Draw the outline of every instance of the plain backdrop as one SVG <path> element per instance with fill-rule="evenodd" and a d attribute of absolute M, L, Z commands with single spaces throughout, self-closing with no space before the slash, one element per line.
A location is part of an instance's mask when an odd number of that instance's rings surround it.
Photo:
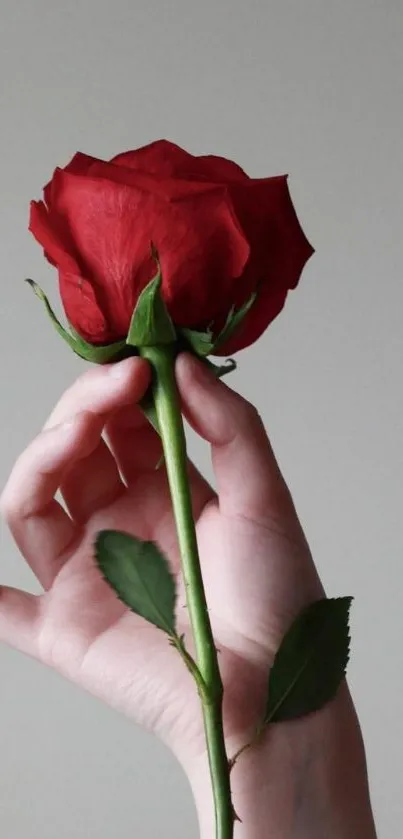
<path fill-rule="evenodd" d="M 234 159 L 255 177 L 288 172 L 294 201 L 305 231 L 317 250 L 285 310 L 258 344 L 241 354 L 230 383 L 259 407 L 292 492 L 328 594 L 354 594 L 352 659 L 348 675 L 366 740 L 373 803 L 380 837 L 390 839 L 400 834 L 402 819 L 403 666 L 402 477 L 402 263 L 403 6 L 399 0 L 248 0 L 79 0 L 0 0 L 0 384 L 1 388 L 0 487 L 4 485 L 16 456 L 39 430 L 55 400 L 85 367 L 56 336 L 23 279 L 31 275 L 57 300 L 55 276 L 27 231 L 27 208 L 57 165 L 64 165 L 77 149 L 104 158 L 165 136 L 195 153 L 217 153 Z M 15 839 L 170 837 L 197 839 L 197 821 L 186 779 L 167 750 L 154 739 L 47 669 L 4 647 L 0 651 L 0 820 L 4 837 Z M 3 525 L 0 552 L 0 581 L 37 589 Z M 205 445 L 191 437 L 190 449 L 198 464 L 211 475 L 209 455 Z"/>

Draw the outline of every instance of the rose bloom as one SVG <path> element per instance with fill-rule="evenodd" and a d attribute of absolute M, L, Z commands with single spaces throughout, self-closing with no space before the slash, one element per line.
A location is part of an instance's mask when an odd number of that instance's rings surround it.
<path fill-rule="evenodd" d="M 150 246 L 152 242 L 158 251 L 162 274 L 161 292 L 174 326 L 219 334 L 231 309 L 238 309 L 257 292 L 255 301 L 235 331 L 215 354 L 231 354 L 253 343 L 282 309 L 289 289 L 296 288 L 303 268 L 313 251 L 302 230 L 291 200 L 286 176 L 251 178 L 234 162 L 215 155 L 194 156 L 168 140 L 159 140 L 139 149 L 119 154 L 108 162 L 78 152 L 66 167 L 56 169 L 50 182 L 44 189 L 44 200 L 31 202 L 30 230 L 43 247 L 47 259 L 58 269 L 60 293 L 68 321 L 85 341 L 95 345 L 112 343 L 126 338 L 134 309 L 142 290 L 156 273 Z"/>

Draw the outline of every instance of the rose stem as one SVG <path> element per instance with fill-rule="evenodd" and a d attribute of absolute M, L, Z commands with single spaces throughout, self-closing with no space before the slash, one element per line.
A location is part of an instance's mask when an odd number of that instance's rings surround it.
<path fill-rule="evenodd" d="M 152 387 L 155 407 L 159 424 L 177 532 L 186 592 L 187 603 L 195 646 L 197 664 L 202 680 L 199 690 L 202 706 L 209 763 L 213 790 L 216 826 L 216 839 L 233 839 L 234 816 L 231 799 L 230 774 L 224 738 L 222 709 L 223 701 L 223 686 L 207 606 L 200 564 L 188 475 L 186 441 L 178 391 L 174 373 L 175 358 L 170 344 L 150 347 L 141 347 L 139 354 L 150 362 L 153 372 Z"/>

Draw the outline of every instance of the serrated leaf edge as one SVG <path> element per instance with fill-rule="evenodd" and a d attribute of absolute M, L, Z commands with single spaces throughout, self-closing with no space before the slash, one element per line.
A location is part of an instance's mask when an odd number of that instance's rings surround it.
<path fill-rule="evenodd" d="M 308 665 L 315 651 L 314 647 L 312 646 L 309 654 L 300 668 L 289 686 L 280 699 L 269 714 L 264 718 L 263 725 L 266 726 L 270 724 L 278 710 L 290 694 Z M 350 659 L 350 651 L 351 635 L 348 627 L 347 632 L 347 644 L 344 674 L 345 675 L 347 666 Z M 347 620 L 349 617 L 353 597 L 348 596 L 341 598 L 329 598 L 333 600 L 342 600 L 349 601 L 347 608 Z M 282 645 L 281 643 L 273 662 L 272 669 L 273 671 L 277 656 L 281 653 Z M 319 601 L 316 601 L 306 608 L 301 614 L 297 616 L 296 620 L 298 620 L 303 614 L 305 612 Z M 289 629 L 289 632 L 293 625 L 293 623 Z M 328 601 L 329 597 L 324 599 Z M 270 678 L 269 680 L 269 687 L 270 685 Z"/>
<path fill-rule="evenodd" d="M 97 533 L 94 545 L 95 551 L 95 555 L 97 566 L 101 572 L 104 579 L 113 590 L 121 602 L 131 611 L 141 617 L 149 623 L 165 632 L 170 637 L 176 637 L 175 614 L 174 615 L 174 622 L 172 627 L 167 624 L 165 619 L 158 608 L 153 605 L 156 614 L 160 619 L 162 626 L 154 623 L 141 615 L 130 606 L 118 592 L 105 573 L 99 553 L 99 545 L 102 537 L 104 537 L 108 534 L 117 532 L 132 538 L 137 538 L 123 531 L 109 530 L 102 530 Z M 146 541 L 156 547 L 161 557 L 169 570 L 169 575 L 173 577 L 169 568 L 168 562 L 159 548 L 151 539 Z M 153 600 L 147 587 L 137 573 L 137 576 L 152 604 Z M 175 590 L 174 603 L 174 607 L 176 603 L 176 592 Z"/>

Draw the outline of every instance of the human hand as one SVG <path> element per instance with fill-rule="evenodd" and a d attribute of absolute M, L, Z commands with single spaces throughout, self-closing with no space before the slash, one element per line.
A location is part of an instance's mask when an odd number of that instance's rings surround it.
<path fill-rule="evenodd" d="M 158 542 L 178 580 L 177 626 L 191 652 L 192 646 L 169 491 L 164 468 L 154 469 L 161 456 L 160 440 L 136 405 L 149 384 L 149 367 L 142 359 L 132 358 L 111 367 L 97 367 L 84 374 L 63 396 L 41 433 L 18 460 L 2 496 L 3 512 L 20 550 L 45 590 L 39 597 L 4 587 L 0 589 L 0 638 L 55 669 L 164 739 L 181 762 L 193 787 L 203 835 L 211 837 L 213 823 L 201 709 L 193 679 L 163 633 L 126 609 L 101 577 L 93 559 L 93 538 L 100 529 L 118 529 Z M 249 739 L 264 704 L 269 666 L 284 633 L 301 608 L 324 594 L 286 486 L 279 471 L 261 421 L 255 409 L 186 354 L 177 360 L 177 380 L 186 416 L 195 430 L 211 444 L 217 493 L 189 463 L 200 557 L 205 588 L 224 686 L 224 725 L 229 755 Z M 365 759 L 354 712 L 345 685 L 336 700 L 322 711 L 304 720 L 274 726 L 261 745 L 240 758 L 233 771 L 234 804 L 244 823 L 236 823 L 235 837 L 291 836 L 315 838 L 312 826 L 303 833 L 301 818 L 310 821 L 312 813 L 302 806 L 297 816 L 295 797 L 303 782 L 304 799 L 317 807 L 318 783 L 321 806 L 340 777 L 351 777 L 354 798 L 366 809 Z M 60 488 L 67 511 L 53 498 Z M 354 836 L 335 828 L 334 836 Z M 355 837 L 361 822 L 354 821 Z"/>

